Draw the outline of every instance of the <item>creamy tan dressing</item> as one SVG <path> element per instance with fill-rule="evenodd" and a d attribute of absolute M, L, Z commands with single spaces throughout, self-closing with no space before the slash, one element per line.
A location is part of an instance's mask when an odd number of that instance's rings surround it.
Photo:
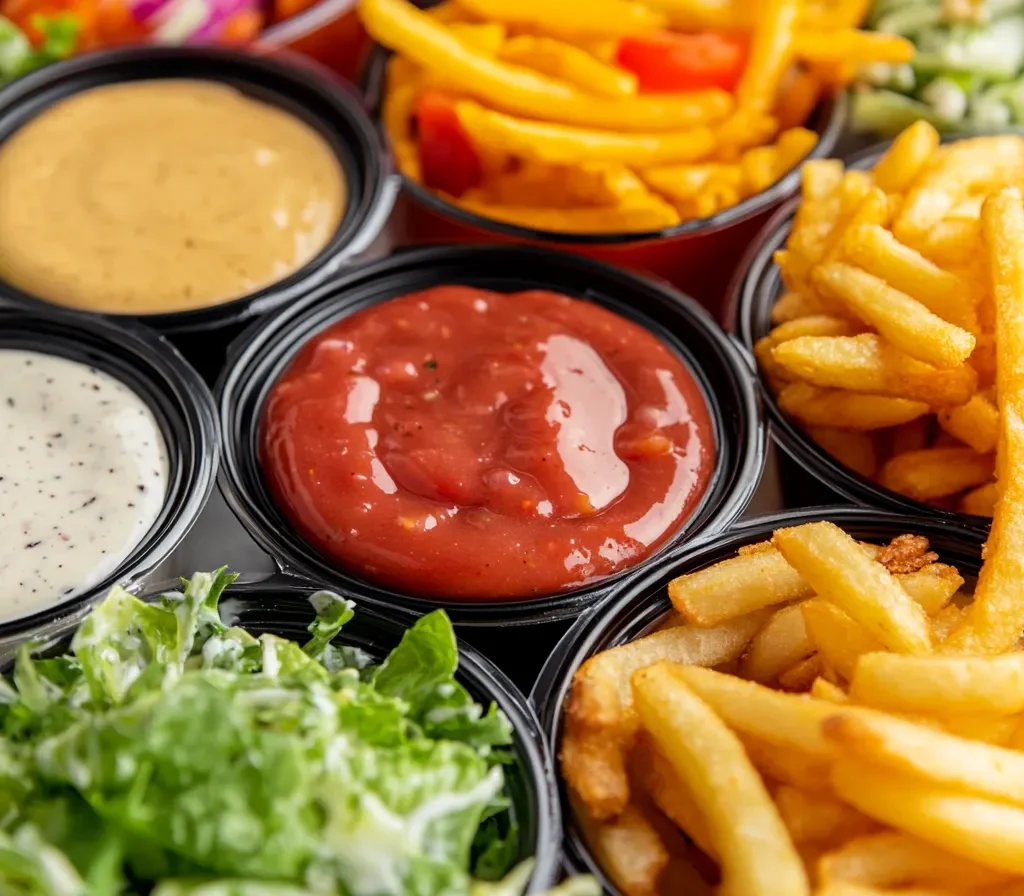
<path fill-rule="evenodd" d="M 70 97 L 37 116 L 0 146 L 0 275 L 22 290 L 59 304 L 97 311 L 144 314 L 199 308 L 238 298 L 288 276 L 321 252 L 336 230 L 344 208 L 346 187 L 341 166 L 327 142 L 312 128 L 284 110 L 255 100 L 226 85 L 200 80 L 151 80 L 99 87 Z"/>
<path fill-rule="evenodd" d="M 22 617 L 61 602 L 104 580 L 145 536 L 162 509 L 168 481 L 167 449 L 159 426 L 147 404 L 123 383 L 92 367 L 52 355 L 18 350 L 0 350 L 0 621 Z"/>

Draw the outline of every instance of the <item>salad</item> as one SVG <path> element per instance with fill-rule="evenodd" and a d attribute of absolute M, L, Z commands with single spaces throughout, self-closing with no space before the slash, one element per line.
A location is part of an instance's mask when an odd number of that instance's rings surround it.
<path fill-rule="evenodd" d="M 899 65 L 877 64 L 866 68 L 863 84 L 854 92 L 852 110 L 855 127 L 892 134 L 921 118 L 944 131 L 994 130 L 1024 123 L 1024 0 L 874 0 L 868 24 L 876 30 L 907 38 L 916 45 L 913 62 Z"/>
<path fill-rule="evenodd" d="M 503 767 L 512 761 L 510 723 L 495 706 L 483 709 L 454 678 L 459 656 L 451 623 L 441 610 L 419 619 L 385 660 L 377 665 L 361 650 L 331 643 L 353 613 L 352 603 L 326 591 L 309 597 L 317 613 L 305 647 L 268 633 L 257 637 L 222 622 L 217 602 L 234 577 L 223 570 L 196 574 L 178 591 L 146 604 L 117 586 L 79 627 L 67 656 L 34 659 L 32 643 L 20 647 L 12 674 L 0 680 L 0 893 L 21 896 L 110 896 L 150 892 L 155 896 L 362 896 L 519 894 L 530 874 L 529 863 L 517 866 L 520 842 L 505 792 Z M 573 893 L 591 892 L 587 879 L 570 883 Z"/>

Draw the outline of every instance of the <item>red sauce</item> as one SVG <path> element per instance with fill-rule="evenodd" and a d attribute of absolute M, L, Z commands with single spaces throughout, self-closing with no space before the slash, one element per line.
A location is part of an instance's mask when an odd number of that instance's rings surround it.
<path fill-rule="evenodd" d="M 271 488 L 289 518 L 320 551 L 361 577 L 409 594 L 456 599 L 513 599 L 545 596 L 588 583 L 634 565 L 672 534 L 699 504 L 714 466 L 714 432 L 702 392 L 683 362 L 650 332 L 596 305 L 543 291 L 504 294 L 463 286 L 444 286 L 388 301 L 338 322 L 305 345 L 271 392 L 262 419 L 262 463 Z"/>

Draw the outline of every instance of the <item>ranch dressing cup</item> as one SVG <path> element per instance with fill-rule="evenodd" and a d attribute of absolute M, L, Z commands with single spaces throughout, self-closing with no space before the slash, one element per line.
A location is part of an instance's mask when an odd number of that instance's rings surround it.
<path fill-rule="evenodd" d="M 56 311 L 40 313 L 0 307 L 0 514 L 0 572 L 0 658 L 7 656 L 22 639 L 42 636 L 76 623 L 113 584 L 147 575 L 174 549 L 195 522 L 214 485 L 219 451 L 219 437 L 210 394 L 194 370 L 166 340 L 144 330 L 124 328 L 101 319 Z"/>

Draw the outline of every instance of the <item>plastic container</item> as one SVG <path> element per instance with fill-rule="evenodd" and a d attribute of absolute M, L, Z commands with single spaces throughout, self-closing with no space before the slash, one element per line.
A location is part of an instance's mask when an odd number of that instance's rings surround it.
<path fill-rule="evenodd" d="M 371 45 L 357 12 L 357 0 L 321 0 L 300 13 L 272 24 L 261 33 L 257 40 L 259 47 L 274 49 L 286 49 L 312 58 L 353 83 L 358 79 Z"/>
<path fill-rule="evenodd" d="M 141 328 L 125 328 L 106 320 L 52 310 L 34 312 L 0 306 L 0 348 L 44 352 L 94 366 L 122 381 L 149 405 L 162 431 L 167 446 L 169 466 L 168 489 L 162 511 L 147 534 L 108 577 L 86 592 L 38 613 L 13 621 L 0 623 L 0 658 L 16 642 L 47 628 L 77 624 L 93 602 L 116 583 L 144 579 L 178 545 L 198 518 L 213 489 L 219 459 L 220 441 L 213 398 L 196 372 L 166 340 Z"/>
<path fill-rule="evenodd" d="M 780 466 L 784 499 L 787 507 L 803 507 L 842 500 L 904 513 L 921 514 L 988 527 L 989 519 L 950 511 L 908 498 L 866 479 L 833 458 L 782 412 L 763 379 L 759 376 L 760 389 L 769 419 L 771 436 L 783 450 Z M 772 327 L 770 317 L 772 308 L 784 290 L 779 269 L 772 259 L 773 253 L 782 247 L 789 235 L 799 200 L 795 197 L 784 204 L 766 224 L 737 269 L 723 318 L 724 325 L 750 353 L 757 340 L 768 334 Z M 890 144 L 883 144 L 868 148 L 847 160 L 848 168 L 871 169 Z"/>
<path fill-rule="evenodd" d="M 769 189 L 707 219 L 689 221 L 659 232 L 585 235 L 541 231 L 495 221 L 461 209 L 417 183 L 405 178 L 395 217 L 394 238 L 399 245 L 446 242 L 453 243 L 491 243 L 528 242 L 577 253 L 617 266 L 653 274 L 666 280 L 717 313 L 721 307 L 735 263 L 775 207 L 793 191 L 800 179 L 796 168 Z M 815 110 L 807 125 L 821 135 L 809 158 L 830 157 L 847 118 L 847 100 L 844 92 L 827 97 Z M 371 110 L 379 110 L 389 53 L 377 45 L 369 59 L 363 83 Z"/>
<path fill-rule="evenodd" d="M 508 716 L 513 732 L 512 752 L 518 762 L 504 766 L 513 819 L 520 831 L 520 860 L 533 857 L 536 862 L 527 894 L 544 894 L 556 881 L 560 868 L 559 836 L 561 821 L 553 765 L 540 725 L 530 703 L 502 672 L 470 646 L 460 642 L 458 678 L 476 701 L 488 706 L 492 701 Z M 257 636 L 266 632 L 298 641 L 307 639 L 307 628 L 315 615 L 305 598 L 322 586 L 283 575 L 256 576 L 244 576 L 225 591 L 220 603 L 222 618 L 231 624 L 240 626 Z M 373 658 L 380 661 L 399 643 L 408 623 L 359 605 L 354 618 L 346 624 L 338 641 L 364 649 Z M 69 649 L 72 627 L 51 625 L 45 635 L 45 650 L 58 653 Z M 129 589 L 144 599 L 152 599 L 165 591 L 180 590 L 180 582 L 172 581 L 136 585 Z"/>
<path fill-rule="evenodd" d="M 378 136 L 355 93 L 308 67 L 237 51 L 205 47 L 138 47 L 80 56 L 36 71 L 0 91 L 0 143 L 32 118 L 66 97 L 98 86 L 129 81 L 168 78 L 206 79 L 228 83 L 249 95 L 287 110 L 320 133 L 334 150 L 347 178 L 348 202 L 341 224 L 329 243 L 313 260 L 283 280 L 242 298 L 204 308 L 173 313 L 142 315 L 105 315 L 117 319 L 138 320 L 169 336 L 210 382 L 220 369 L 227 344 L 250 319 L 305 295 L 363 253 L 379 235 L 393 207 L 399 184 Z M 54 306 L 0 281 L 0 297 L 26 307 Z"/>
<path fill-rule="evenodd" d="M 956 566 L 964 576 L 977 574 L 981 563 L 981 552 L 986 536 L 984 530 L 967 524 L 852 507 L 827 507 L 762 516 L 744 521 L 728 532 L 691 549 L 680 550 L 651 566 L 644 575 L 622 585 L 600 607 L 580 618 L 558 645 L 541 672 L 530 697 L 540 717 L 553 756 L 558 756 L 563 722 L 563 708 L 575 672 L 587 658 L 603 650 L 635 640 L 655 627 L 671 609 L 666 590 L 668 582 L 680 575 L 693 572 L 734 556 L 739 547 L 768 539 L 775 529 L 820 520 L 830 520 L 858 539 L 882 544 L 903 533 L 926 535 L 941 561 Z M 617 895 L 621 892 L 605 877 L 582 837 L 568 801 L 565 787 L 559 775 L 559 788 L 565 827 L 563 848 L 568 872 L 593 872 L 602 883 L 604 892 Z"/>
<path fill-rule="evenodd" d="M 254 540 L 283 568 L 332 585 L 368 605 L 418 614 L 443 605 L 465 638 L 484 648 L 517 681 L 530 682 L 556 639 L 583 609 L 605 596 L 616 580 L 634 575 L 651 561 L 592 586 L 546 598 L 525 601 L 478 603 L 433 601 L 401 594 L 365 582 L 324 558 L 299 537 L 274 502 L 263 481 L 258 458 L 258 421 L 266 395 L 297 350 L 314 334 L 350 314 L 387 299 L 441 284 L 463 283 L 504 291 L 544 288 L 593 301 L 645 326 L 682 356 L 704 390 L 716 429 L 717 464 L 705 496 L 697 511 L 662 548 L 722 531 L 738 518 L 756 490 L 764 462 L 765 434 L 749 363 L 731 341 L 695 302 L 665 287 L 587 259 L 528 247 L 436 247 L 408 250 L 351 271 L 328 286 L 254 326 L 234 349 L 216 390 L 225 443 L 220 485 L 226 500 Z M 502 630 L 510 623 L 532 626 L 520 639 Z"/>

